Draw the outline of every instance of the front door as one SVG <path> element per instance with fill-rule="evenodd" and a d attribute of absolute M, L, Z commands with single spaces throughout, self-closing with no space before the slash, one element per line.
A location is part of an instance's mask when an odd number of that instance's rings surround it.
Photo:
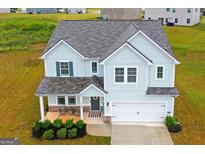
<path fill-rule="evenodd" d="M 100 110 L 100 97 L 91 97 L 91 110 Z"/>

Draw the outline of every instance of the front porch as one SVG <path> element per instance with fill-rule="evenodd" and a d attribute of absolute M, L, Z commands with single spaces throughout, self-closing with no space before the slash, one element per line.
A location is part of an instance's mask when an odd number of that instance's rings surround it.
<path fill-rule="evenodd" d="M 68 119 L 74 119 L 75 122 L 80 119 L 87 123 L 102 123 L 103 119 L 109 119 L 110 109 L 110 103 L 106 101 L 106 97 L 107 93 L 103 88 L 103 79 L 95 76 L 91 77 L 85 78 L 78 77 L 80 78 L 65 78 L 47 77 L 43 79 L 38 88 L 36 93 L 39 98 L 40 106 L 41 119 L 43 122 L 46 118 L 52 121 L 55 119 L 60 118 L 65 122 Z M 44 97 L 48 97 L 48 113 L 45 112 L 44 107 Z"/>
<path fill-rule="evenodd" d="M 44 118 L 45 120 L 47 119 L 51 121 L 52 122 L 57 119 L 58 119 L 58 118 L 62 120 L 63 124 L 64 123 L 69 119 L 73 119 L 74 124 L 75 123 L 79 120 L 81 119 L 79 115 L 76 115 L 72 114 L 72 115 L 67 112 L 63 115 L 60 114 L 60 112 L 47 112 Z M 103 116 L 102 115 L 97 117 L 93 117 L 88 115 L 91 113 L 87 112 L 83 112 L 83 119 L 86 124 L 104 124 Z"/>

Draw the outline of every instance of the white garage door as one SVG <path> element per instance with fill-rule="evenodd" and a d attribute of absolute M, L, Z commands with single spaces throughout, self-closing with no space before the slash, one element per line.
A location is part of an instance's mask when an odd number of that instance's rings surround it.
<path fill-rule="evenodd" d="M 112 110 L 112 120 L 113 122 L 117 121 L 132 122 L 163 122 L 163 121 L 165 117 L 166 106 L 165 103 L 128 103 L 124 102 L 126 103 L 113 103 Z"/>

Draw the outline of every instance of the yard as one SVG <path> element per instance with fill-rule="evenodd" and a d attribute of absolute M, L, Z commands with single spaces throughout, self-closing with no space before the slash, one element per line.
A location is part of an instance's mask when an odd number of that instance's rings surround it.
<path fill-rule="evenodd" d="M 40 119 L 38 98 L 34 94 L 37 87 L 44 74 L 43 63 L 38 58 L 45 46 L 48 39 L 54 30 L 56 23 L 59 19 L 77 19 L 75 20 L 88 19 L 90 20 L 98 18 L 97 14 L 74 15 L 60 14 L 39 15 L 17 14 L 0 14 L 0 86 L 0 106 L 1 110 L 0 115 L 0 138 L 12 138 L 16 137 L 21 139 L 22 144 L 110 144 L 110 138 L 104 137 L 87 136 L 81 139 L 59 141 L 40 141 L 36 140 L 31 137 L 31 129 L 35 121 Z M 203 18 L 200 25 L 193 27 L 165 27 L 165 31 L 171 44 L 175 54 L 182 63 L 177 66 L 176 81 L 176 85 L 180 92 L 180 96 L 176 99 L 175 112 L 177 117 L 182 123 L 183 127 L 183 131 L 178 134 L 171 134 L 175 144 L 205 144 L 205 83 L 204 85 L 205 74 L 205 18 Z"/>

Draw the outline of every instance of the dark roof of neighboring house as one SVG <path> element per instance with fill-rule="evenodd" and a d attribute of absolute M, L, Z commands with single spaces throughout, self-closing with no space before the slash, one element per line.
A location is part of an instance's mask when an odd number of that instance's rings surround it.
<path fill-rule="evenodd" d="M 178 96 L 179 94 L 178 90 L 174 87 L 148 87 L 148 89 L 146 93 L 148 94 L 146 95 L 167 95 Z"/>
<path fill-rule="evenodd" d="M 37 87 L 36 95 L 51 94 L 77 94 L 79 93 L 90 85 L 92 84 L 104 92 L 107 93 L 103 88 L 103 78 L 95 76 L 91 77 L 45 77 L 41 82 L 38 88 Z"/>
<path fill-rule="evenodd" d="M 72 21 L 68 21 L 60 21 L 57 26 L 50 39 L 48 42 L 47 46 L 42 55 L 44 54 L 61 40 L 65 41 L 67 43 L 85 57 L 92 58 L 100 58 L 100 62 L 101 61 L 110 55 L 114 51 L 127 42 L 127 40 L 140 30 L 142 31 L 150 38 L 161 47 L 169 54 L 172 56 L 172 50 L 165 35 L 161 25 L 161 22 L 157 20 L 123 20 L 117 21 L 119 20 L 109 21 Z"/>

